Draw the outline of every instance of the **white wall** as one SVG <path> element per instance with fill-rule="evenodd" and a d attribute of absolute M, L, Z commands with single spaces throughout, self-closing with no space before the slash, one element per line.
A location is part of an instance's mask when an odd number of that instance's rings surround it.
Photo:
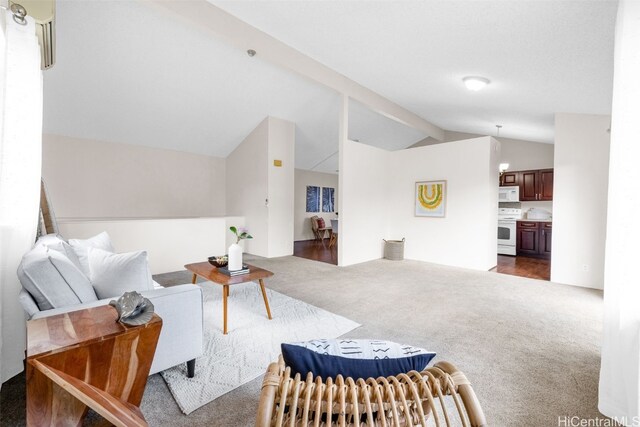
<path fill-rule="evenodd" d="M 342 248 L 341 266 L 382 258 L 382 238 L 397 239 L 406 238 L 405 258 L 476 269 L 487 270 L 496 265 L 497 230 L 497 184 L 499 145 L 491 136 L 475 139 L 390 152 L 351 141 L 345 142 L 341 154 L 341 196 L 342 204 L 340 212 Z M 427 180 L 447 180 L 446 218 L 415 217 L 415 182 Z"/>
<path fill-rule="evenodd" d="M 497 183 L 499 144 L 491 136 L 397 151 L 391 154 L 391 167 L 386 167 L 388 178 L 392 184 L 387 197 L 389 238 L 396 239 L 406 238 L 405 247 L 405 258 L 488 271 L 496 265 L 498 188 Z M 428 181 L 446 180 L 446 218 L 415 217 L 415 182 Z"/>
<path fill-rule="evenodd" d="M 500 137 L 496 138 L 500 143 L 501 147 L 499 163 L 509 163 L 509 171 L 519 171 L 554 168 L 554 145 L 552 144 Z M 553 206 L 552 201 L 533 201 L 529 202 L 521 202 L 521 207 L 525 216 L 527 211 L 533 208 L 540 208 L 552 212 Z M 482 135 L 451 131 L 445 131 L 445 142 L 469 139 L 481 137 Z M 434 144 L 433 139 L 425 142 L 425 144 Z"/>
<path fill-rule="evenodd" d="M 604 276 L 604 261 L 607 215 L 607 204 L 610 136 L 607 130 L 610 126 L 611 116 L 558 113 L 555 117 L 555 143 L 553 224 L 551 280 L 556 282 L 602 289 Z"/>
<path fill-rule="evenodd" d="M 339 244 L 338 254 L 339 258 L 339 265 L 344 266 L 381 258 L 383 239 L 388 237 L 388 188 L 392 177 L 389 166 L 391 153 L 382 149 L 348 140 L 342 144 L 340 156 L 340 198 L 341 202 Z"/>
<path fill-rule="evenodd" d="M 245 224 L 253 238 L 245 241 L 245 251 L 259 256 L 270 257 L 289 255 L 293 254 L 293 218 L 295 125 L 290 122 L 267 116 L 227 158 L 226 170 L 227 174 L 226 200 L 227 214 L 231 216 L 244 216 Z M 272 164 L 274 159 L 282 160 L 282 167 L 276 167 Z"/>
<path fill-rule="evenodd" d="M 120 218 L 216 216 L 225 214 L 225 159 L 175 151 L 45 134 L 43 138 L 43 158 L 42 173 L 48 188 L 56 215 L 60 218 Z"/>
<path fill-rule="evenodd" d="M 212 218 L 116 220 L 109 221 L 95 220 L 91 221 L 83 220 L 63 220 L 59 222 L 60 233 L 67 238 L 78 238 L 83 239 L 91 237 L 103 231 L 108 231 L 117 252 L 127 252 L 139 250 L 147 250 L 149 259 L 149 264 L 152 274 L 156 274 L 182 270 L 185 264 L 206 261 L 207 256 L 221 255 L 226 253 L 231 234 L 228 230 L 229 225 L 243 226 L 245 221 L 242 217 L 218 217 Z"/>
<path fill-rule="evenodd" d="M 335 213 L 317 212 L 319 213 L 306 212 L 306 186 L 330 187 L 335 189 L 334 200 L 334 210 L 339 213 L 338 200 L 338 175 L 334 174 L 295 169 L 295 192 L 294 197 L 295 201 L 294 212 L 294 241 L 310 240 L 315 238 L 311 229 L 311 223 L 310 218 L 315 215 L 324 218 L 326 224 L 330 227 L 330 220 L 336 218 Z"/>
<path fill-rule="evenodd" d="M 266 200 L 268 199 L 268 155 L 269 119 L 265 118 L 226 159 L 226 198 L 227 214 L 231 216 L 244 216 L 245 224 L 253 238 L 244 242 L 244 251 L 261 256 L 268 256 L 268 209 Z"/>
<path fill-rule="evenodd" d="M 273 257 L 293 255 L 294 225 L 295 149 L 295 123 L 270 117 L 269 122 L 268 167 L 268 194 L 269 204 L 268 213 L 269 217 L 268 232 L 268 256 Z M 282 160 L 282 166 L 278 167 L 274 166 L 274 160 Z"/>
<path fill-rule="evenodd" d="M 610 161 L 604 294 L 602 355 L 600 376 L 598 409 L 605 415 L 619 420 L 628 419 L 628 425 L 637 424 L 636 420 L 640 419 L 640 349 L 637 342 L 640 332 L 640 288 L 638 284 L 638 242 L 640 238 L 640 228 L 636 225 L 640 204 L 640 193 L 637 186 L 640 181 L 640 147 L 637 142 L 640 131 L 640 83 L 637 78 L 640 73 L 640 2 L 622 0 L 619 4 L 616 27 Z"/>

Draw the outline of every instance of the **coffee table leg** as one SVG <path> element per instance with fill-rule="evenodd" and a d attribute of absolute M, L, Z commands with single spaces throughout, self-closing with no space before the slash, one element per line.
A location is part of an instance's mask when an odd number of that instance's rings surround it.
<path fill-rule="evenodd" d="M 268 301 L 264 284 L 263 279 L 259 279 L 259 283 L 264 301 L 269 320 L 273 319 L 272 318 Z"/>
<path fill-rule="evenodd" d="M 227 285 L 223 285 L 223 333 L 227 335 L 227 298 L 229 294 L 229 286 Z"/>
<path fill-rule="evenodd" d="M 192 284 L 196 284 L 197 279 L 197 275 L 194 273 L 192 276 Z"/>

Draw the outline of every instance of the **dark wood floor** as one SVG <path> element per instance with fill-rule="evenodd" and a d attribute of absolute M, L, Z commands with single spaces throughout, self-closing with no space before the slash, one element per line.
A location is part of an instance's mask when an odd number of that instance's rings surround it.
<path fill-rule="evenodd" d="M 550 280 L 550 260 L 519 256 L 498 255 L 498 264 L 495 268 L 491 270 L 500 273 L 524 277 L 545 280 Z"/>
<path fill-rule="evenodd" d="M 310 240 L 294 242 L 294 256 L 296 256 L 304 258 L 323 262 L 335 265 L 337 265 L 338 260 L 337 253 L 337 245 L 334 245 L 329 249 L 329 239 L 325 239 L 322 241 Z"/>
<path fill-rule="evenodd" d="M 543 280 L 550 280 L 550 260 L 518 256 L 514 256 L 498 255 L 498 265 L 492 271 L 500 273 Z M 337 244 L 330 248 L 328 244 L 329 238 L 322 241 L 311 240 L 294 242 L 294 256 L 327 263 L 337 265 Z"/>

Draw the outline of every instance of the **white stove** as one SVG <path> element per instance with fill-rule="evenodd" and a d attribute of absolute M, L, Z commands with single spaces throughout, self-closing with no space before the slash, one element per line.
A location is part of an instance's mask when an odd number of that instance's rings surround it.
<path fill-rule="evenodd" d="M 511 255 L 516 256 L 516 221 L 522 219 L 522 210 L 515 208 L 498 208 L 498 228 L 497 232 L 498 242 L 498 246 L 497 250 L 498 254 Z"/>
<path fill-rule="evenodd" d="M 522 209 L 516 208 L 499 208 L 498 211 L 498 220 L 518 220 L 522 219 Z"/>

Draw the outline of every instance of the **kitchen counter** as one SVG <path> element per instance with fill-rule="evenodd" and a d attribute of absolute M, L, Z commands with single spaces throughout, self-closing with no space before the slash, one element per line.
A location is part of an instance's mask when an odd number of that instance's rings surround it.
<path fill-rule="evenodd" d="M 551 223 L 552 221 L 552 219 L 521 219 L 516 221 L 527 222 L 546 222 Z"/>

